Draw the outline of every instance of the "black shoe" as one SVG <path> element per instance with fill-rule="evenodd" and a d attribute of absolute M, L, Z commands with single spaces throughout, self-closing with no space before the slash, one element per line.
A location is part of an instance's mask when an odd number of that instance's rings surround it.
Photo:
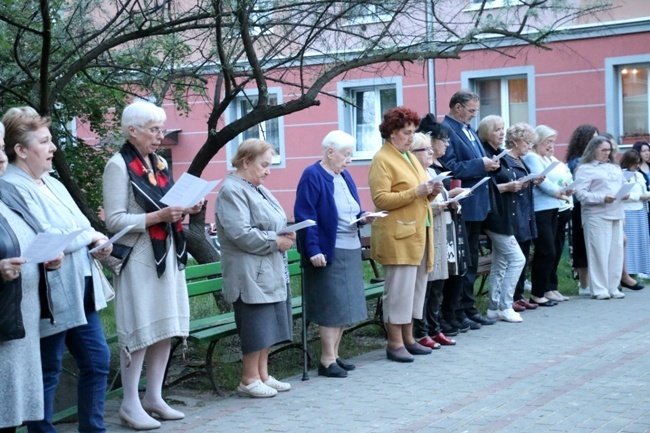
<path fill-rule="evenodd" d="M 479 323 L 469 319 L 470 318 L 464 318 L 462 322 L 461 321 L 461 325 L 466 327 L 469 326 L 469 329 L 473 330 L 477 330 L 481 328 L 482 325 Z"/>
<path fill-rule="evenodd" d="M 321 363 L 319 363 L 318 370 L 318 375 L 327 377 L 336 378 L 344 378 L 348 376 L 348 372 L 341 367 L 335 362 L 326 367 Z"/>
<path fill-rule="evenodd" d="M 477 314 L 470 316 L 469 319 L 473 321 L 482 325 L 491 325 L 495 324 L 497 320 L 482 316 L 481 315 L 477 313 Z"/>
<path fill-rule="evenodd" d="M 645 287 L 644 285 L 637 282 L 635 285 L 631 285 L 627 284 L 622 281 L 620 283 L 621 287 L 627 288 L 628 289 L 637 291 L 642 289 Z"/>
<path fill-rule="evenodd" d="M 453 327 L 452 325 L 447 322 L 443 320 L 440 320 L 440 325 L 442 333 L 446 335 L 447 336 L 454 336 L 458 335 L 460 331 L 457 327 Z"/>
<path fill-rule="evenodd" d="M 354 364 L 350 363 L 345 360 L 341 358 L 336 358 L 336 364 L 342 368 L 347 371 L 351 371 L 356 369 L 356 367 Z"/>
<path fill-rule="evenodd" d="M 448 324 L 454 328 L 458 329 L 461 333 L 464 333 L 470 330 L 470 326 L 457 320 L 452 320 L 448 321 Z"/>

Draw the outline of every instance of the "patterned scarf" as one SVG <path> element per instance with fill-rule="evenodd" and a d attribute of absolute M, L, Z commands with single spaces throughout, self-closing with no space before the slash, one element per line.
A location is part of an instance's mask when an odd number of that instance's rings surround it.
<path fill-rule="evenodd" d="M 146 168 L 145 161 L 139 152 L 128 140 L 123 146 L 120 151 L 126 163 L 136 202 L 148 213 L 157 211 L 167 206 L 159 201 L 173 185 L 173 181 L 170 176 L 163 158 L 153 153 L 148 156 L 150 164 L 153 170 Z M 187 254 L 185 237 L 181 221 L 171 223 L 160 223 L 147 227 L 152 244 L 158 277 L 162 275 L 165 271 L 167 253 L 169 249 L 169 235 L 173 236 L 176 249 L 176 256 L 179 270 L 184 269 L 187 262 Z"/>

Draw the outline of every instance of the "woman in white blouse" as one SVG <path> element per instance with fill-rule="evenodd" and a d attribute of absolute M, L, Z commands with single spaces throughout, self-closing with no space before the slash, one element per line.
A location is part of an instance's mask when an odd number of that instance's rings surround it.
<path fill-rule="evenodd" d="M 575 174 L 575 194 L 582 205 L 582 218 L 589 268 L 590 290 L 593 298 L 601 300 L 613 298 L 623 298 L 624 294 L 619 291 L 618 287 L 623 266 L 623 228 L 625 216 L 621 200 L 617 200 L 616 196 L 626 181 L 619 166 L 612 163 L 609 157 L 614 145 L 604 136 L 595 136 L 588 144 Z M 625 200 L 629 198 L 629 194 L 621 198 Z"/>

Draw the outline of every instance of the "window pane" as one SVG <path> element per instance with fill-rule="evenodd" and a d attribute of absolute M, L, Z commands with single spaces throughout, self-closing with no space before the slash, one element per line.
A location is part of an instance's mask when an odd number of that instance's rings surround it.
<path fill-rule="evenodd" d="M 629 66 L 621 69 L 622 85 L 623 130 L 623 136 L 638 136 L 650 134 L 649 115 L 648 82 L 648 66 Z"/>
<path fill-rule="evenodd" d="M 381 139 L 377 127 L 376 118 L 377 120 L 376 105 L 376 95 L 374 90 L 360 91 L 355 92 L 355 108 L 352 109 L 356 111 L 354 118 L 356 119 L 355 126 L 355 136 L 357 140 L 357 151 L 363 151 L 372 150 L 381 144 Z"/>
<path fill-rule="evenodd" d="M 512 79 L 508 80 L 508 94 L 510 118 L 509 120 L 511 125 L 518 122 L 523 122 L 528 123 L 529 116 L 528 115 L 528 95 L 527 78 L 519 78 L 517 79 Z"/>
<path fill-rule="evenodd" d="M 397 106 L 397 91 L 393 87 L 389 89 L 383 89 L 379 90 L 380 96 L 381 117 L 388 110 Z M 378 118 L 378 125 L 382 119 Z"/>
<path fill-rule="evenodd" d="M 480 103 L 480 117 L 483 118 L 489 115 L 493 115 L 502 116 L 501 103 L 501 79 L 494 79 L 492 80 L 482 80 L 477 82 L 477 92 L 481 98 Z"/>

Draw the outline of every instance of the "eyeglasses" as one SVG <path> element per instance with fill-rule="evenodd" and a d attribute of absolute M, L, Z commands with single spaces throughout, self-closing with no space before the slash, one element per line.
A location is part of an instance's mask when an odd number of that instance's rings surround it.
<path fill-rule="evenodd" d="M 601 148 L 603 149 L 598 149 L 599 151 L 604 152 L 612 152 L 612 148 Z"/>
<path fill-rule="evenodd" d="M 152 128 L 145 127 L 141 127 L 141 129 L 146 130 L 153 134 L 153 135 L 158 136 L 159 134 L 166 135 L 167 131 L 166 129 L 157 127 L 150 127 Z"/>
<path fill-rule="evenodd" d="M 476 114 L 478 110 L 479 109 L 471 109 L 467 107 L 468 106 L 463 103 L 460 104 L 471 114 Z"/>
<path fill-rule="evenodd" d="M 433 148 L 431 147 L 424 147 L 422 148 L 411 150 L 411 152 L 433 152 Z"/>

